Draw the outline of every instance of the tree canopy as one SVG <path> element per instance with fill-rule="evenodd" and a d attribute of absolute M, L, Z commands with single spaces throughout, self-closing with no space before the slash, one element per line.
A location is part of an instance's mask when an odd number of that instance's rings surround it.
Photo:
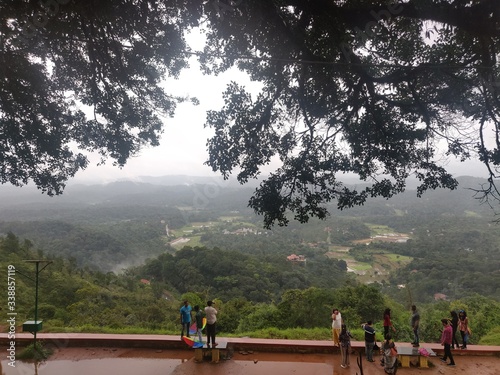
<path fill-rule="evenodd" d="M 464 161 L 475 156 L 484 163 L 491 178 L 482 191 L 499 198 L 494 184 L 500 163 L 499 110 L 499 64 L 500 10 L 496 0 L 432 0 L 424 1 L 354 0 L 167 1 L 141 0 L 86 1 L 52 0 L 41 2 L 19 1 L 0 5 L 0 125 L 0 181 L 22 184 L 31 179 L 48 194 L 60 194 L 66 180 L 89 163 L 83 154 L 72 151 L 71 145 L 100 153 L 103 159 L 110 158 L 121 166 L 145 144 L 157 145 L 162 128 L 162 114 L 172 115 L 180 98 L 172 97 L 158 85 L 165 74 L 176 76 L 186 65 L 190 51 L 183 32 L 200 26 L 208 38 L 204 51 L 197 55 L 206 74 L 217 74 L 235 66 L 263 85 L 256 95 L 235 82 L 228 85 L 223 108 L 207 112 L 206 126 L 214 128 L 215 134 L 208 142 L 208 166 L 227 177 L 234 172 L 241 183 L 258 176 L 262 167 L 278 157 L 282 165 L 259 185 L 249 203 L 264 218 L 264 225 L 287 224 L 289 210 L 303 223 L 311 216 L 324 217 L 328 214 L 326 203 L 335 202 L 340 209 L 362 204 L 370 197 L 390 197 L 405 190 L 407 177 L 414 176 L 421 182 L 417 194 L 440 187 L 455 189 L 458 183 L 448 171 L 443 157 L 452 156 Z M 346 186 L 338 176 L 353 172 L 369 185 L 357 189 Z M 84 113 L 77 104 L 87 105 L 93 114 Z"/>
<path fill-rule="evenodd" d="M 89 164 L 87 155 L 74 149 L 100 153 L 102 162 L 110 158 L 120 167 L 145 144 L 156 146 L 163 127 L 162 117 L 173 115 L 177 103 L 183 99 L 168 94 L 159 84 L 165 75 L 176 76 L 187 66 L 188 49 L 184 36 L 186 29 L 196 26 L 201 16 L 201 3 L 188 1 L 100 1 L 48 0 L 37 2 L 29 1 L 1 2 L 0 10 L 0 181 L 19 185 L 26 184 L 31 178 L 40 189 L 51 195 L 61 193 L 67 180 Z"/>

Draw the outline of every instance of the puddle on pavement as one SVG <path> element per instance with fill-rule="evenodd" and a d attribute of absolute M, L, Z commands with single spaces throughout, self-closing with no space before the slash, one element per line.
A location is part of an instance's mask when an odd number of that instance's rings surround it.
<path fill-rule="evenodd" d="M 332 355 L 310 354 L 306 355 L 296 354 L 270 353 L 248 353 L 242 354 L 235 352 L 232 358 L 215 364 L 209 362 L 195 363 L 193 351 L 175 351 L 167 350 L 159 351 L 143 349 L 104 349 L 66 348 L 58 351 L 46 361 L 41 363 L 35 369 L 35 364 L 17 360 L 15 368 L 7 365 L 7 361 L 2 360 L 0 374 L 5 375 L 121 375 L 193 375 L 197 373 L 205 375 L 263 375 L 268 374 L 279 375 L 300 374 L 315 375 L 332 374 L 333 364 Z"/>
<path fill-rule="evenodd" d="M 49 360 L 40 364 L 35 371 L 35 364 L 16 361 L 16 367 L 12 368 L 2 361 L 2 375 L 61 375 L 65 374 L 78 375 L 159 375 L 167 375 L 172 374 L 176 367 L 182 363 L 182 360 L 168 359 L 142 359 L 136 358 L 132 359 L 128 358 L 105 358 L 103 359 L 87 359 L 75 361 L 67 360 Z"/>

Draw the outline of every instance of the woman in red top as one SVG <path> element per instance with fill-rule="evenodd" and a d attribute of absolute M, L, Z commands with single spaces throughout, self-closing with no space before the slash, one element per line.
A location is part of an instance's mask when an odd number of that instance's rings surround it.
<path fill-rule="evenodd" d="M 396 331 L 391 321 L 391 311 L 388 307 L 387 309 L 385 309 L 383 318 L 384 334 L 384 339 L 389 332 L 389 330 L 392 326 L 392 329 L 395 333 Z"/>

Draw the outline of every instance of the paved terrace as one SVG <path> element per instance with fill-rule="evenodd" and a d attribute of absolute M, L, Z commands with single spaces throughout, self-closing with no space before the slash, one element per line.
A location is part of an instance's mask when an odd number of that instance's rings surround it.
<path fill-rule="evenodd" d="M 115 347 L 138 348 L 174 349 L 190 349 L 178 336 L 166 335 L 120 334 L 69 333 L 37 333 L 37 339 L 60 348 L 69 347 Z M 251 350 L 264 352 L 313 353 L 332 353 L 340 350 L 333 346 L 332 341 L 322 340 L 297 340 L 275 339 L 233 338 L 217 337 L 217 342 L 226 342 L 229 348 L 236 350 Z M 452 355 L 478 355 L 482 356 L 489 355 L 500 356 L 500 346 L 469 345 L 466 350 L 455 349 Z M 15 341 L 17 346 L 24 346 L 33 341 L 33 335 L 29 333 L 16 333 Z M 421 347 L 431 349 L 439 355 L 443 353 L 443 347 L 438 343 L 421 343 Z M 7 333 L 0 333 L 0 346 L 10 346 Z M 351 341 L 352 349 L 364 349 L 364 342 L 358 341 Z M 412 347 L 409 343 L 396 342 L 397 346 Z"/>

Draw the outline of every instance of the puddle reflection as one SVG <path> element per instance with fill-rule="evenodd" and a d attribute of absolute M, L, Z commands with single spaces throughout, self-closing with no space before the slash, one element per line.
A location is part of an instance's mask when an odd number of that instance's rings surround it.
<path fill-rule="evenodd" d="M 168 375 L 172 374 L 176 367 L 186 362 L 186 359 L 163 359 L 141 358 L 103 358 L 99 359 L 65 360 L 49 360 L 39 364 L 37 369 L 34 363 L 29 363 L 16 361 L 16 367 L 7 366 L 6 362 L 2 361 L 2 375 L 90 375 Z"/>
<path fill-rule="evenodd" d="M 315 375 L 332 374 L 333 366 L 332 355 L 310 354 L 305 355 L 297 354 L 265 353 L 242 353 L 235 352 L 232 359 L 215 364 L 208 362 L 196 363 L 192 351 L 138 349 L 80 348 L 65 348 L 57 352 L 46 361 L 38 363 L 38 367 L 33 363 L 16 361 L 16 368 L 9 366 L 6 360 L 1 362 L 1 375 L 134 375 L 192 375 L 198 373 L 205 375 L 263 375 L 268 374 L 279 375 L 300 374 Z"/>

